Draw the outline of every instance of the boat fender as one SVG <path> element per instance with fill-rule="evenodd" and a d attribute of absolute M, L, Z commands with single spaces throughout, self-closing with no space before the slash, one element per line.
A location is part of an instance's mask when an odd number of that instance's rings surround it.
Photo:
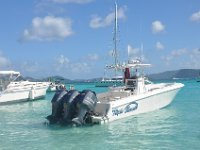
<path fill-rule="evenodd" d="M 35 98 L 35 91 L 34 87 L 31 87 L 31 89 L 29 93 L 29 98 L 30 100 L 34 100 Z"/>

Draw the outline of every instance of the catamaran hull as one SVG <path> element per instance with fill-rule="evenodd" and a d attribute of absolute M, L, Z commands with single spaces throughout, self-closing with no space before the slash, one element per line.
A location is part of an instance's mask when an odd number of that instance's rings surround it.
<path fill-rule="evenodd" d="M 0 94 L 0 105 L 4 104 L 8 104 L 13 103 L 26 101 L 38 99 L 44 97 L 46 94 L 47 87 L 42 87 L 44 88 L 39 88 L 32 90 L 34 89 L 24 90 L 18 90 L 5 92 Z"/>
<path fill-rule="evenodd" d="M 112 103 L 109 104 L 109 109 L 107 115 L 99 117 L 93 116 L 93 122 L 96 123 L 100 123 L 111 122 L 116 120 L 125 118 L 131 116 L 156 110 L 161 109 L 169 105 L 173 100 L 177 93 L 180 89 L 181 87 L 179 88 L 166 91 L 158 92 L 156 94 L 153 92 L 149 92 L 145 94 L 136 96 L 132 96 L 119 100 L 118 99 L 119 103 L 116 104 Z M 105 107 L 105 103 L 104 106 L 101 104 L 99 102 L 99 105 L 101 105 L 104 107 Z M 127 104 L 122 102 L 126 102 L 127 100 Z"/>

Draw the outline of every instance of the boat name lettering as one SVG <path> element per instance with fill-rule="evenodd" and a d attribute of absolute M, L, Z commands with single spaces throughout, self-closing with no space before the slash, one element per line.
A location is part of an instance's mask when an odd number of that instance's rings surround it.
<path fill-rule="evenodd" d="M 112 111 L 113 116 L 117 115 L 118 117 L 118 115 L 123 113 L 123 109 L 114 108 Z"/>
<path fill-rule="evenodd" d="M 112 111 L 112 115 L 114 116 L 118 116 L 119 114 L 126 113 L 136 110 L 138 107 L 138 103 L 137 102 L 133 102 L 131 103 L 130 103 L 126 106 L 122 108 L 113 108 Z"/>

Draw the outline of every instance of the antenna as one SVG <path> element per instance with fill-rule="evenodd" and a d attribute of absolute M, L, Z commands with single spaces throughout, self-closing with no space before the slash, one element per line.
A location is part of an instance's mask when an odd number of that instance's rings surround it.
<path fill-rule="evenodd" d="M 141 61 L 143 61 L 143 43 L 141 43 L 141 57 L 140 55 L 141 59 L 140 57 Z"/>
<path fill-rule="evenodd" d="M 130 45 L 128 43 L 127 50 L 128 55 L 127 53 L 128 57 L 128 61 L 130 59 L 130 55 L 131 49 Z"/>

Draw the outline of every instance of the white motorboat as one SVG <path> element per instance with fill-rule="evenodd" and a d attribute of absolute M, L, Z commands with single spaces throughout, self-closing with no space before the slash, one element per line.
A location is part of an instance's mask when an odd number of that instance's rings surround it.
<path fill-rule="evenodd" d="M 49 86 L 47 90 L 47 92 L 55 92 L 57 89 L 57 85 L 55 83 L 51 82 L 50 81 Z"/>
<path fill-rule="evenodd" d="M 100 124 L 117 120 L 131 116 L 156 110 L 163 108 L 171 104 L 177 93 L 184 85 L 181 83 L 159 83 L 155 84 L 148 80 L 144 75 L 144 68 L 152 66 L 149 64 L 144 64 L 141 60 L 137 59 L 135 60 L 131 60 L 126 63 L 122 65 L 115 63 L 116 64 L 108 67 L 115 70 L 121 70 L 124 74 L 123 81 L 125 86 L 118 86 L 110 87 L 107 92 L 97 94 L 90 90 L 85 90 L 81 91 L 73 90 L 67 91 L 65 90 L 57 92 L 54 96 L 52 100 L 52 114 L 46 117 L 51 125 L 57 123 L 67 125 L 77 125 L 96 124 Z M 116 51 L 116 43 L 115 45 L 115 53 Z M 117 10 L 117 4 L 116 6 L 116 12 Z"/>
<path fill-rule="evenodd" d="M 89 90 L 84 90 L 80 92 L 76 90 L 64 91 L 55 94 L 54 98 L 52 100 L 52 114 L 46 118 L 52 123 L 77 124 L 75 125 L 94 124 L 99 124 L 113 121 L 135 115 L 152 111 L 157 110 L 163 108 L 167 106 L 172 102 L 175 97 L 177 93 L 184 85 L 181 83 L 153 83 L 146 79 L 143 73 L 143 69 L 150 66 L 150 64 L 144 64 L 137 60 L 135 61 L 130 61 L 125 65 L 119 67 L 124 70 L 124 76 L 125 86 L 114 87 L 110 87 L 109 91 L 102 93 L 96 94 Z"/>
<path fill-rule="evenodd" d="M 64 87 L 66 86 L 58 81 L 55 82 L 49 82 L 49 86 L 47 90 L 47 92 L 55 92 L 59 90 Z"/>
<path fill-rule="evenodd" d="M 14 103 L 15 102 L 32 100 L 40 98 L 45 96 L 46 95 L 46 91 L 49 85 L 49 83 L 47 82 L 39 82 L 21 81 L 17 81 L 18 77 L 20 76 L 20 72 L 12 71 L 0 71 L 0 104 Z"/>
<path fill-rule="evenodd" d="M 126 66 L 122 66 L 123 69 L 125 69 L 125 86 L 119 87 L 115 87 L 111 88 L 108 92 L 97 94 L 98 101 L 93 111 L 97 114 L 102 114 L 99 116 L 92 116 L 92 122 L 100 123 L 109 121 L 112 121 L 130 116 L 151 111 L 157 110 L 165 107 L 169 105 L 173 100 L 177 93 L 184 85 L 181 83 L 159 83 L 155 84 L 146 79 L 143 72 L 139 72 L 139 69 L 143 70 L 144 67 L 150 66 L 150 64 L 142 64 L 139 60 L 130 62 Z M 133 75 L 129 74 L 129 70 L 132 70 Z"/>

